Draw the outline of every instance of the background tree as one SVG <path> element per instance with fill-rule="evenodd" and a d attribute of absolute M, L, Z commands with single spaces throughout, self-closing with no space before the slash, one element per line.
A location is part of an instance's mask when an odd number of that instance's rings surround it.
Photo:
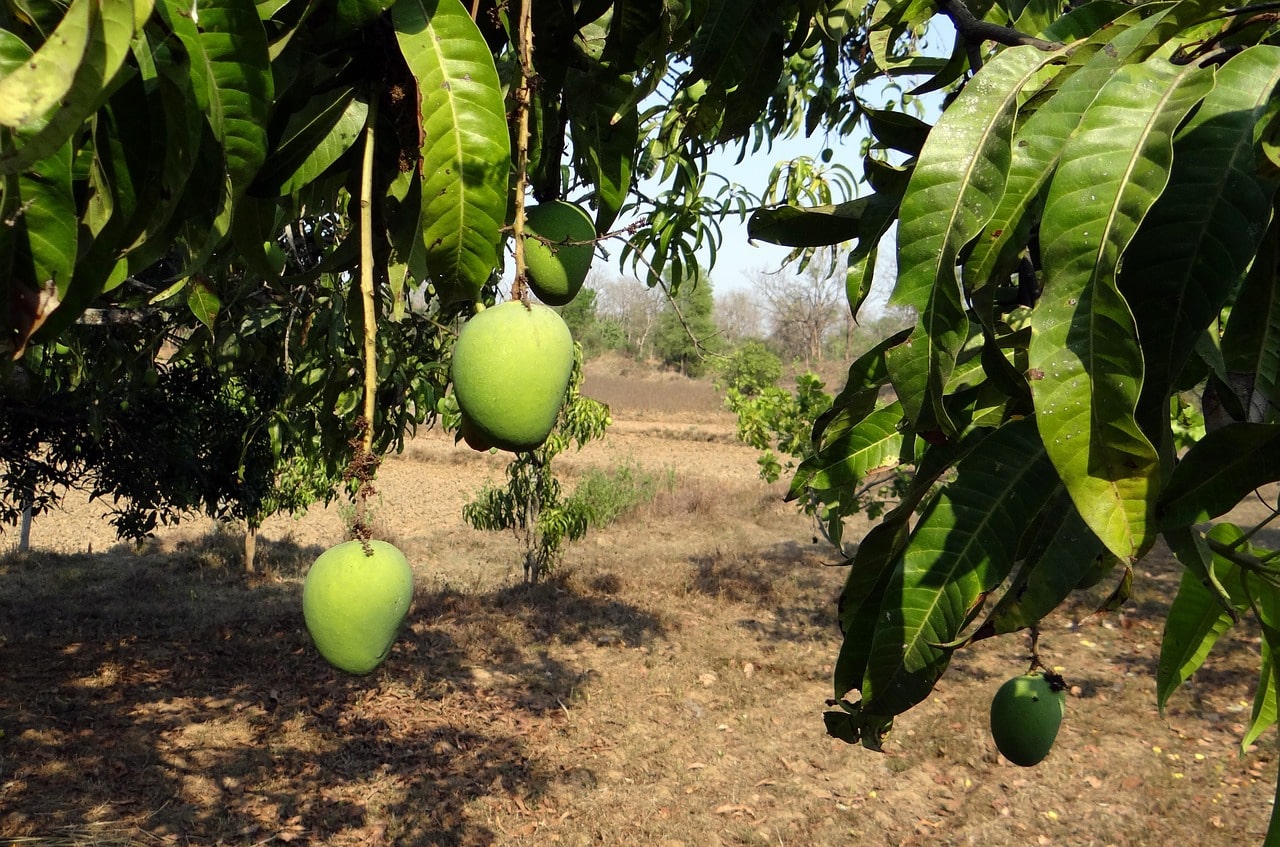
<path fill-rule="evenodd" d="M 646 286 L 634 278 L 614 277 L 600 282 L 598 302 L 598 312 L 607 320 L 613 321 L 621 330 L 627 350 L 635 357 L 643 360 L 652 353 L 654 330 L 665 301 L 660 288 Z"/>
<path fill-rule="evenodd" d="M 752 291 L 747 289 L 734 289 L 716 294 L 713 313 L 718 331 L 727 345 L 735 346 L 752 339 L 762 339 L 764 322 L 759 302 Z"/>
<path fill-rule="evenodd" d="M 677 287 L 673 285 L 675 291 L 658 317 L 654 331 L 654 352 L 661 363 L 691 377 L 699 377 L 708 370 L 707 357 L 724 346 L 714 319 L 714 298 L 710 280 L 704 277 L 694 282 L 686 281 Z"/>
<path fill-rule="evenodd" d="M 769 338 L 784 357 L 802 359 L 809 367 L 823 360 L 825 344 L 832 331 L 839 326 L 843 317 L 849 314 L 843 279 L 826 273 L 826 264 L 814 261 L 799 275 L 783 271 L 775 272 L 757 271 L 752 278 L 752 288 L 769 328 Z"/>

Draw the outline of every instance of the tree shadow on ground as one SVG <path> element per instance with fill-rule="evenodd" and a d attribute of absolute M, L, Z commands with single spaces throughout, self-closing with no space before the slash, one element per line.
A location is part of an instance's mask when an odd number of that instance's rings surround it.
<path fill-rule="evenodd" d="M 760 609 L 768 614 L 741 620 L 741 627 L 772 641 L 806 642 L 829 639 L 837 624 L 836 599 L 845 571 L 830 566 L 840 560 L 829 548 L 789 541 L 765 549 L 739 554 L 716 553 L 692 557 L 689 561 L 693 568 L 690 585 L 697 593 Z"/>
<path fill-rule="evenodd" d="M 107 822 L 143 842 L 265 843 L 270 840 L 347 845 L 405 844 L 465 847 L 502 842 L 489 810 L 499 804 L 532 804 L 560 778 L 528 753 L 531 746 L 553 730 L 561 708 L 586 673 L 548 650 L 572 654 L 576 646 L 609 637 L 638 645 L 662 631 L 658 620 L 614 598 L 578 591 L 561 581 L 471 595 L 452 591 L 419 591 L 405 631 L 384 666 L 361 678 L 333 670 L 314 652 L 301 618 L 300 574 L 321 550 L 260 540 L 260 552 L 280 568 L 249 581 L 235 566 L 215 561 L 200 550 L 118 550 L 102 554 L 41 554 L 0 560 L 0 760 L 0 839 L 83 831 Z"/>

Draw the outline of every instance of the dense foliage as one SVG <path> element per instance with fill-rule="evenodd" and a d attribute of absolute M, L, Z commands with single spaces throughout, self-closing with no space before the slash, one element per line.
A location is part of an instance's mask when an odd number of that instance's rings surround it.
<path fill-rule="evenodd" d="M 862 196 L 832 196 L 813 163 L 781 171 L 775 204 L 752 215 L 752 237 L 795 247 L 802 261 L 831 244 L 848 251 L 847 299 L 855 315 L 868 294 L 879 249 L 895 250 L 899 277 L 890 305 L 915 309 L 919 320 L 856 359 L 792 481 L 791 496 L 840 500 L 884 468 L 912 465 L 911 486 L 853 553 L 839 615 L 844 634 L 826 726 L 836 736 L 878 748 L 896 716 L 929 696 L 956 650 L 975 639 L 1032 628 L 1080 585 L 1112 572 L 1117 603 L 1131 589 L 1134 563 L 1162 536 L 1187 570 L 1169 616 L 1157 681 L 1161 705 L 1202 664 L 1218 636 L 1247 613 L 1263 628 L 1260 677 L 1246 744 L 1276 721 L 1280 638 L 1280 554 L 1261 546 L 1257 529 L 1219 520 L 1246 495 L 1280 477 L 1280 309 L 1275 191 L 1280 171 L 1280 34 L 1272 3 L 965 0 L 596 0 L 461 4 L 460 0 L 6 0 L 0 8 L 0 343 L 12 357 L 3 374 L 6 406 L 56 389 L 89 307 L 126 320 L 159 320 L 168 344 L 142 343 L 146 364 L 133 369 L 124 353 L 90 361 L 89 388 L 106 396 L 117 374 L 196 361 L 218 373 L 224 402 L 247 370 L 281 374 L 281 393 L 263 397 L 272 455 L 343 468 L 359 425 L 356 339 L 371 320 L 347 286 L 363 271 L 377 289 L 376 446 L 387 450 L 437 407 L 454 321 L 494 294 L 509 234 L 519 257 L 525 197 L 586 202 L 600 238 L 623 238 L 617 257 L 652 282 L 697 280 L 700 250 L 716 252 L 719 216 L 745 208 L 747 197 L 707 170 L 707 153 L 726 144 L 747 151 L 781 134 L 866 132 Z M 937 92 L 946 98 L 935 124 L 884 104 Z M 956 31 L 949 56 L 920 50 L 928 27 Z M 8 440 L 4 462 L 39 460 L 40 439 Z M 1185 412 L 1198 401 L 1206 412 L 1203 435 Z"/>

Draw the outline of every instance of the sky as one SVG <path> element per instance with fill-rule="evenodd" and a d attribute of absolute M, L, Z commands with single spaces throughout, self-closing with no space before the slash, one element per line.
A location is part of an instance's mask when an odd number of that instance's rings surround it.
<path fill-rule="evenodd" d="M 841 140 L 816 135 L 810 138 L 776 139 L 771 148 L 752 153 L 739 163 L 737 146 L 710 156 L 707 171 L 725 176 L 757 197 L 762 197 L 768 186 L 769 177 L 775 165 L 804 155 L 816 159 L 827 146 L 833 150 L 832 164 L 843 164 L 857 177 L 861 175 L 861 136 L 856 136 Z M 715 294 L 750 289 L 757 273 L 780 271 L 791 249 L 747 238 L 747 218 L 740 219 L 735 215 L 721 221 L 722 242 L 717 250 L 715 265 L 708 270 Z M 891 251 L 882 250 L 873 289 L 864 307 L 864 314 L 874 316 L 883 309 L 893 284 L 894 274 Z M 617 262 L 619 250 L 614 244 L 606 248 L 609 258 L 607 262 L 598 258 L 593 272 L 609 277 L 630 276 L 630 268 L 620 269 Z M 663 188 L 655 181 L 640 183 L 647 193 L 655 193 Z M 710 261 L 709 250 L 701 253 L 703 262 Z M 628 221 L 621 220 L 615 226 L 625 225 Z M 854 185 L 855 195 L 862 186 Z M 843 271 L 842 259 L 838 267 Z"/>
<path fill-rule="evenodd" d="M 770 174 L 776 164 L 801 156 L 816 158 L 829 146 L 833 151 L 832 163 L 844 164 L 856 177 L 861 175 L 863 134 L 859 134 L 843 139 L 822 137 L 776 139 L 771 148 L 748 155 L 741 163 L 737 162 L 738 150 L 736 146 L 710 157 L 708 171 L 726 176 L 756 196 L 762 196 L 767 187 Z M 731 216 L 721 223 L 723 239 L 709 275 L 717 293 L 750 288 L 755 275 L 761 271 L 775 272 L 780 269 L 791 249 L 748 239 L 746 220 Z M 895 252 L 891 247 L 893 230 L 880 250 L 872 291 L 863 308 L 866 314 L 874 316 L 884 308 L 896 277 Z M 955 33 L 950 27 L 930 23 L 920 47 L 925 53 L 942 56 L 950 55 Z M 932 123 L 941 111 L 941 94 L 936 92 L 923 98 L 924 118 Z M 905 88 L 911 88 L 912 80 L 908 77 L 899 77 L 898 82 Z M 648 193 L 659 189 L 656 183 L 643 186 Z M 618 274 L 616 263 L 609 271 Z M 860 184 L 854 188 L 865 190 L 865 186 Z"/>

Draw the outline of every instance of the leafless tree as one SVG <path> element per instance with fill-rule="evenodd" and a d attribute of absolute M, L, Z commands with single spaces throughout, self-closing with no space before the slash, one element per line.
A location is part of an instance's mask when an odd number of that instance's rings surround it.
<path fill-rule="evenodd" d="M 784 272 L 773 273 L 758 270 L 753 276 L 753 287 L 766 317 L 772 341 L 786 354 L 804 359 L 807 364 L 822 361 L 824 341 L 848 312 L 843 276 L 825 276 L 825 263 L 814 260 L 800 277 Z"/>
<path fill-rule="evenodd" d="M 649 355 L 652 345 L 652 334 L 665 304 L 665 298 L 660 290 L 646 286 L 643 282 L 633 278 L 614 277 L 610 279 L 597 279 L 592 283 L 597 292 L 597 315 L 602 318 L 610 318 L 617 321 L 621 327 L 628 345 L 640 358 Z"/>
<path fill-rule="evenodd" d="M 735 289 L 722 294 L 717 293 L 715 298 L 714 319 L 723 339 L 730 345 L 736 344 L 744 340 L 762 337 L 764 324 L 763 315 L 759 302 L 752 291 L 741 289 Z"/>

